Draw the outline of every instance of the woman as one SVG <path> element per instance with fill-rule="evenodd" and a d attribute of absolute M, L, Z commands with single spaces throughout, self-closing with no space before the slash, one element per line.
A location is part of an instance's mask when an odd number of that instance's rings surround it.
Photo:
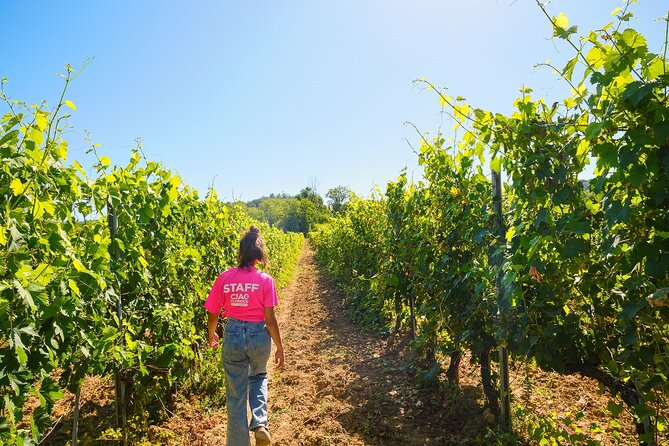
<path fill-rule="evenodd" d="M 215 281 L 204 306 L 208 312 L 208 336 L 210 347 L 215 348 L 219 346 L 219 338 L 216 332 L 217 322 L 222 309 L 229 322 L 225 325 L 222 358 L 225 375 L 228 422 L 227 429 L 227 446 L 250 446 L 249 429 L 254 432 L 257 446 L 270 445 L 267 414 L 267 364 L 271 351 L 271 340 L 276 344 L 275 363 L 277 367 L 283 367 L 284 353 L 274 308 L 277 304 L 277 296 L 274 282 L 271 276 L 256 269 L 258 261 L 267 266 L 268 258 L 265 243 L 258 228 L 252 226 L 241 238 L 238 257 L 239 265 L 220 274 Z M 247 394 L 252 418 L 249 426 L 246 406 Z"/>

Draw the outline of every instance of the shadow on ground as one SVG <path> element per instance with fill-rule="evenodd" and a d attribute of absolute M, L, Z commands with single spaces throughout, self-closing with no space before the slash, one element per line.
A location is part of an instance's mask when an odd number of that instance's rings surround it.
<path fill-rule="evenodd" d="M 391 335 L 385 338 L 364 332 L 351 321 L 344 308 L 343 297 L 317 267 L 318 288 L 322 292 L 317 296 L 328 313 L 319 325 L 321 330 L 330 334 L 318 343 L 318 348 L 330 352 L 329 367 L 348 367 L 353 379 L 342 385 L 335 383 L 319 383 L 321 398 L 330 394 L 338 399 L 349 400 L 352 408 L 336 417 L 349 433 L 361 436 L 369 445 L 450 445 L 483 444 L 487 425 L 482 415 L 484 409 L 481 405 L 483 398 L 480 386 L 466 384 L 458 388 L 441 379 L 431 386 L 420 385 L 415 373 L 407 343 L 408 336 L 403 333 Z M 475 375 L 463 381 L 470 382 L 477 379 Z"/>

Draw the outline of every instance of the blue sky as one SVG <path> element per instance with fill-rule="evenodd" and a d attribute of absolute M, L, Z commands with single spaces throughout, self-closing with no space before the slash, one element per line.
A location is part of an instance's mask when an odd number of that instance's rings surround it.
<path fill-rule="evenodd" d="M 274 192 L 294 194 L 310 183 L 317 182 L 320 194 L 337 185 L 346 185 L 362 195 L 396 177 L 404 165 L 416 177 L 421 175 L 409 143 L 417 146 L 419 137 L 405 121 L 434 134 L 441 123 L 448 130 L 452 124 L 441 117 L 437 97 L 411 84 L 414 79 L 425 77 L 437 85 L 449 87 L 449 94 L 465 96 L 472 105 L 500 112 L 508 112 L 523 83 L 550 102 L 565 96 L 565 86 L 548 70 L 533 67 L 549 58 L 560 67 L 572 54 L 567 47 L 550 39 L 552 28 L 533 0 L 275 0 L 235 2 L 224 0 L 195 0 L 191 2 L 164 0 L 46 1 L 3 0 L 0 27 L 3 31 L 3 55 L 0 59 L 0 76 L 10 79 L 4 88 L 11 97 L 35 104 L 43 99 L 55 105 L 63 82 L 57 75 L 68 62 L 77 70 L 87 58 L 95 58 L 72 84 L 67 97 L 78 106 L 71 119 L 69 158 L 91 165 L 83 137 L 85 130 L 115 164 L 126 164 L 136 139 L 142 137 L 145 154 L 179 173 L 186 183 L 203 192 L 212 181 L 221 198 L 249 200 Z M 609 12 L 624 3 L 617 0 L 553 0 L 547 8 L 553 16 L 563 11 L 582 33 L 613 20 Z M 664 22 L 653 21 L 668 13 L 665 0 L 641 0 L 632 10 L 636 17 L 630 25 L 646 35 L 651 51 L 660 51 L 664 38 Z"/>

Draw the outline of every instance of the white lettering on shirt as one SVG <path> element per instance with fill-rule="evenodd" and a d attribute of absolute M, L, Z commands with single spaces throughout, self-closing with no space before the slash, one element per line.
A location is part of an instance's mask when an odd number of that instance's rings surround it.
<path fill-rule="evenodd" d="M 231 306 L 246 307 L 248 306 L 249 297 L 249 293 L 256 292 L 259 288 L 259 283 L 248 282 L 246 283 L 234 283 L 224 284 L 223 289 L 223 293 L 230 293 L 230 302 Z"/>

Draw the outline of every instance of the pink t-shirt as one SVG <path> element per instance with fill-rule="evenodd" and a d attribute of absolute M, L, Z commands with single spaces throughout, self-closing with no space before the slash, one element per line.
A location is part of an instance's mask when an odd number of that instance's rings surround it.
<path fill-rule="evenodd" d="M 274 281 L 271 276 L 252 267 L 244 268 L 234 267 L 220 274 L 215 281 L 204 306 L 210 313 L 219 314 L 223 308 L 223 316 L 251 322 L 260 322 L 265 320 L 264 307 L 275 307 L 278 302 Z"/>

